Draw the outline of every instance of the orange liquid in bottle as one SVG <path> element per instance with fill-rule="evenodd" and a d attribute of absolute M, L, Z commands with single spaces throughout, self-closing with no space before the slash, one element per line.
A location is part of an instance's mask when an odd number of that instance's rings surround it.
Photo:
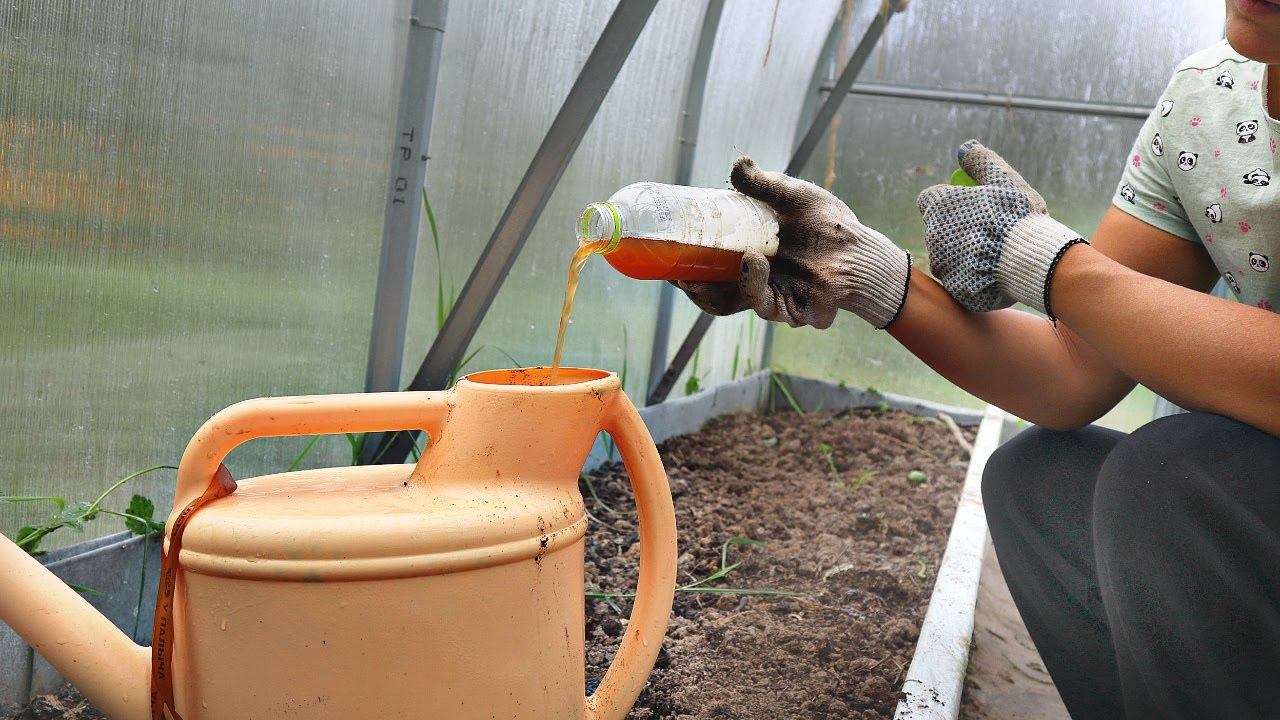
<path fill-rule="evenodd" d="M 716 248 L 643 238 L 623 237 L 616 248 L 603 256 L 608 263 L 621 273 L 635 279 L 648 280 L 678 280 L 712 282 L 734 282 L 739 278 L 743 253 Z"/>
<path fill-rule="evenodd" d="M 682 280 L 712 282 L 732 282 L 738 280 L 743 253 L 673 242 L 640 238 L 621 238 L 613 250 L 603 254 L 606 261 L 625 276 L 643 280 Z M 611 243 L 611 238 L 584 243 L 576 250 L 570 262 L 563 306 L 560 318 L 550 380 L 553 385 L 556 381 L 562 361 L 566 334 L 581 272 L 591 255 L 604 252 Z"/>

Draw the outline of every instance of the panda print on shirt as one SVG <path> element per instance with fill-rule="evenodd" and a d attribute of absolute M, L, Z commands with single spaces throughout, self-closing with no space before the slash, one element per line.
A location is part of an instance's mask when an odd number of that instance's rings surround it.
<path fill-rule="evenodd" d="M 1238 122 L 1235 129 L 1238 136 L 1238 144 L 1247 144 L 1256 140 L 1259 127 L 1259 123 L 1256 119 Z"/>
<path fill-rule="evenodd" d="M 1239 301 L 1275 312 L 1280 306 L 1280 271 L 1270 272 L 1271 257 L 1280 257 L 1280 184 L 1272 179 L 1280 169 L 1280 110 L 1269 114 L 1264 102 L 1266 90 L 1265 65 L 1242 58 L 1224 42 L 1189 58 L 1179 68 L 1136 139 L 1113 201 L 1114 206 L 1160 229 L 1203 245 L 1230 293 Z"/>

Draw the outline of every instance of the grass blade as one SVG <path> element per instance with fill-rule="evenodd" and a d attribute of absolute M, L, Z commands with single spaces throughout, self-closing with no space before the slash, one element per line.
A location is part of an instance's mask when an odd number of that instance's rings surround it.
<path fill-rule="evenodd" d="M 317 435 L 312 437 L 299 454 L 294 459 L 290 464 L 288 468 L 288 472 L 292 472 L 298 469 L 304 458 L 308 455 L 320 438 L 321 436 Z"/>

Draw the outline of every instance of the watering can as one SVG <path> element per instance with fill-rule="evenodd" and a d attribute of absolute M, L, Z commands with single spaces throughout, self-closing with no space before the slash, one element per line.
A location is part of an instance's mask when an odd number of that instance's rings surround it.
<path fill-rule="evenodd" d="M 624 717 L 647 680 L 665 633 L 673 599 L 676 566 L 674 514 L 667 479 L 652 438 L 612 372 L 562 367 L 555 385 L 547 369 L 485 371 L 467 376 L 449 391 L 264 398 L 236 404 L 216 414 L 197 431 L 181 459 L 173 514 L 166 527 L 166 571 L 171 597 L 162 583 L 153 651 L 136 645 L 76 593 L 9 541 L 0 539 L 0 616 L 113 720 L 147 720 L 158 715 L 195 720 L 414 718 L 449 720 L 488 718 L 602 720 Z M 584 697 L 584 534 L 588 520 L 576 481 L 599 431 L 613 435 L 635 490 L 641 558 L 635 602 L 623 641 L 593 696 Z M 431 443 L 417 464 L 307 469 L 234 482 L 221 462 L 236 446 L 258 437 L 408 430 L 427 430 Z M 157 712 L 160 677 L 174 704 Z"/>

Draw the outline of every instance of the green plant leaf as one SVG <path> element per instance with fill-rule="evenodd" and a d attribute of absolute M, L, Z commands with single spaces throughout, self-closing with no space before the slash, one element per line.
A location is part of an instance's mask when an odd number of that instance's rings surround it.
<path fill-rule="evenodd" d="M 771 374 L 771 381 L 780 391 L 793 411 L 798 415 L 802 415 L 806 412 L 803 406 L 801 405 L 786 381 L 785 381 L 777 373 Z"/>
<path fill-rule="evenodd" d="M 99 597 L 103 594 L 94 588 L 74 583 L 69 582 L 65 583 L 71 588 L 81 594 L 90 596 Z"/>
<path fill-rule="evenodd" d="M 303 448 L 290 464 L 287 471 L 292 472 L 298 469 L 304 459 L 311 451 L 321 437 L 320 434 L 312 437 L 310 441 Z"/>
<path fill-rule="evenodd" d="M 20 529 L 14 539 L 14 542 L 23 550 L 35 556 L 38 552 L 38 547 L 40 542 L 46 533 L 42 533 L 40 528 L 32 526 L 25 526 Z"/>
<path fill-rule="evenodd" d="M 66 502 L 64 498 L 48 496 L 0 496 L 0 502 L 15 504 L 33 502 L 47 501 L 55 504 L 59 511 L 64 510 Z"/>
<path fill-rule="evenodd" d="M 129 531 L 136 535 L 147 536 L 157 532 L 163 532 L 164 524 L 153 520 L 155 510 L 154 503 L 149 499 L 143 496 L 134 494 L 126 511 L 125 524 Z"/>
<path fill-rule="evenodd" d="M 62 498 L 44 498 L 58 505 L 59 510 L 41 524 L 22 528 L 14 543 L 34 557 L 43 553 L 38 549 L 45 536 L 64 528 L 70 528 L 83 532 L 83 524 L 96 518 L 99 513 L 104 512 L 115 515 L 123 514 L 102 509 L 103 502 L 113 493 L 128 482 L 141 476 L 162 469 L 176 470 L 176 466 L 164 465 L 157 465 L 131 474 L 115 482 L 93 501 L 79 501 L 69 507 Z"/>
<path fill-rule="evenodd" d="M 495 350 L 501 354 L 517 368 L 524 367 L 526 366 L 522 363 L 511 354 L 500 347 L 495 347 Z"/>
<path fill-rule="evenodd" d="M 690 395 L 695 394 L 701 390 L 701 386 L 698 373 L 698 369 L 700 358 L 700 346 L 694 353 L 692 360 L 692 365 L 688 379 L 686 381 L 684 389 L 686 395 Z"/>
<path fill-rule="evenodd" d="M 758 546 L 762 546 L 766 543 L 747 537 L 731 537 L 722 545 L 721 560 L 721 568 L 727 566 L 727 554 L 729 546 L 742 546 L 747 547 Z"/>
<path fill-rule="evenodd" d="M 720 565 L 719 569 L 705 577 L 674 588 L 678 592 L 739 595 L 748 596 L 805 597 L 806 593 L 768 588 L 706 587 L 707 584 L 726 576 L 741 566 L 741 562 L 728 564 L 727 555 L 730 546 L 761 546 L 766 543 L 747 537 L 731 537 L 722 544 Z M 613 593 L 588 589 L 585 594 L 589 598 L 609 602 L 614 599 L 623 599 L 635 597 L 634 593 Z"/>

